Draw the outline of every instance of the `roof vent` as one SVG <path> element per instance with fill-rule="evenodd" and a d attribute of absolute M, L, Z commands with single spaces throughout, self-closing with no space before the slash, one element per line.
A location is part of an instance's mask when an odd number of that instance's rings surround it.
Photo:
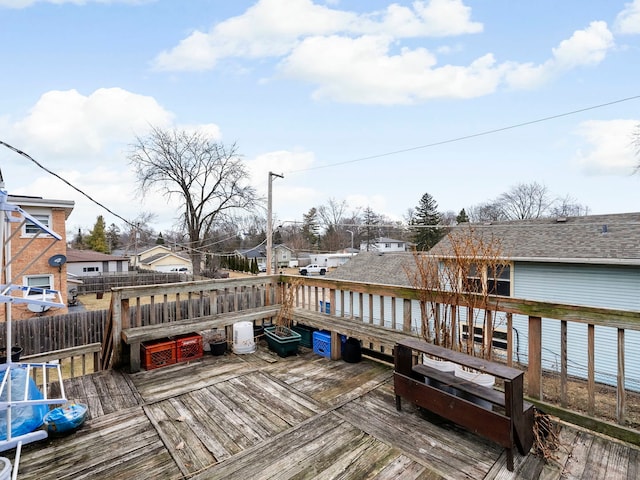
<path fill-rule="evenodd" d="M 557 223 L 563 223 L 567 222 L 567 217 L 557 217 L 556 220 Z"/>

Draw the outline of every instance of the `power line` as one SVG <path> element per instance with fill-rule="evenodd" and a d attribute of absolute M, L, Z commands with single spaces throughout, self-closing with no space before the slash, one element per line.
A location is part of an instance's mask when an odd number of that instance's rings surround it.
<path fill-rule="evenodd" d="M 120 219 L 133 228 L 137 228 L 135 224 L 127 220 L 96 200 L 86 193 L 59 175 L 44 166 L 28 154 L 20 150 L 5 142 L 0 140 L 0 144 L 6 147 L 31 161 L 44 171 L 57 178 L 76 191 L 84 196 L 92 202 L 99 206 L 109 213 Z"/>
<path fill-rule="evenodd" d="M 384 157 L 447 144 L 493 134 L 513 129 L 577 114 L 629 101 L 640 99 L 640 95 L 624 98 L 601 104 L 537 119 L 507 126 L 449 139 L 418 146 L 349 160 L 297 170 L 288 171 L 287 173 L 296 173 L 327 168 L 365 161 Z"/>

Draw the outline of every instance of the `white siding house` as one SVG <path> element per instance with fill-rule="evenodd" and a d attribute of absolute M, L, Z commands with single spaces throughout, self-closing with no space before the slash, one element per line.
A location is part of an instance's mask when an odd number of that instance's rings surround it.
<path fill-rule="evenodd" d="M 407 250 L 407 245 L 406 241 L 398 240 L 386 237 L 381 237 L 368 242 L 362 242 L 360 245 L 360 251 L 375 251 L 380 253 L 384 253 L 403 252 Z"/>
<path fill-rule="evenodd" d="M 127 257 L 109 255 L 89 250 L 85 250 L 67 249 L 67 270 L 68 274 L 80 277 L 85 276 L 98 276 L 107 273 L 119 273 L 128 272 L 129 260 Z"/>

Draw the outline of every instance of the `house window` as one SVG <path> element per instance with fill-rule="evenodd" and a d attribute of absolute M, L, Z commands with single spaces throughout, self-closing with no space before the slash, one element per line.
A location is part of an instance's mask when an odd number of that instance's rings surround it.
<path fill-rule="evenodd" d="M 493 333 L 492 344 L 493 348 L 503 350 L 507 350 L 507 334 L 506 330 L 494 330 Z M 474 326 L 473 330 L 474 332 L 474 337 L 473 342 L 477 345 L 482 345 L 484 341 L 484 328 L 481 326 Z M 468 338 L 468 334 L 469 328 L 467 324 L 462 324 L 462 338 L 465 342 Z"/>
<path fill-rule="evenodd" d="M 83 267 L 83 272 L 99 272 L 99 268 L 96 266 L 92 266 L 94 267 Z"/>
<path fill-rule="evenodd" d="M 398 243 L 398 248 L 404 248 L 404 243 Z"/>
<path fill-rule="evenodd" d="M 32 275 L 24 277 L 24 285 L 28 287 L 33 287 L 38 289 L 38 291 L 31 291 L 25 292 L 25 297 L 28 293 L 28 295 L 41 295 L 44 293 L 40 289 L 52 289 L 52 279 L 51 275 Z"/>
<path fill-rule="evenodd" d="M 470 292 L 479 293 L 483 293 L 485 287 L 488 294 L 494 295 L 511 296 L 510 279 L 510 265 L 505 264 L 488 266 L 472 264 L 469 269 L 466 280 L 466 289 Z"/>
<path fill-rule="evenodd" d="M 385 243 L 385 248 L 389 249 L 391 248 L 391 244 L 389 243 Z"/>
<path fill-rule="evenodd" d="M 24 227 L 24 234 L 28 236 L 35 235 L 42 232 L 40 228 L 34 223 L 28 220 L 27 220 Z M 45 214 L 39 213 L 41 214 L 30 214 L 33 218 L 45 226 L 45 227 L 50 228 L 51 219 L 49 214 Z"/>

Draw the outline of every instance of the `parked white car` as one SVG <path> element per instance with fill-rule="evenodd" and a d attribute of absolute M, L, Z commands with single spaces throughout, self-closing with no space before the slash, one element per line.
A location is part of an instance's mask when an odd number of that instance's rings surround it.
<path fill-rule="evenodd" d="M 327 267 L 318 265 L 319 264 L 311 264 L 306 266 L 302 267 L 299 268 L 299 273 L 302 275 L 314 274 L 325 275 L 327 271 Z"/>

